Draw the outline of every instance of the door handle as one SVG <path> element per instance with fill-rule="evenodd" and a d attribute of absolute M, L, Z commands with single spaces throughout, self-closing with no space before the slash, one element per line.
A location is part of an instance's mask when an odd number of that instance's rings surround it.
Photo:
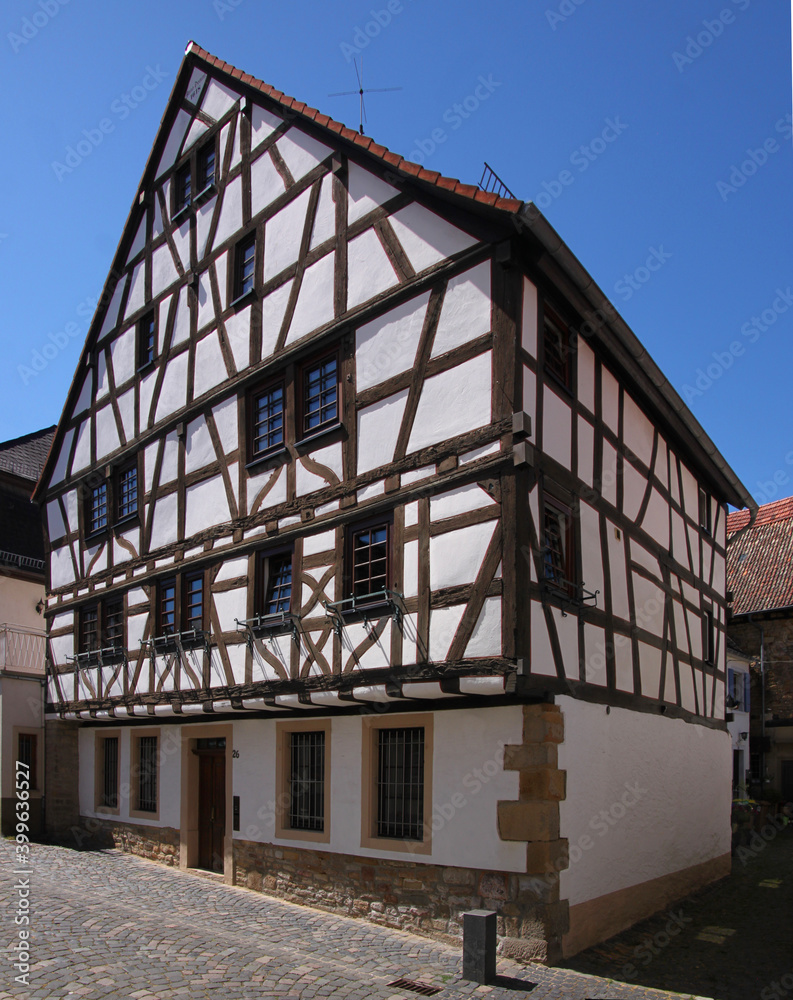
<path fill-rule="evenodd" d="M 215 809 L 214 804 L 211 808 L 210 815 L 210 822 L 214 822 L 215 818 Z"/>

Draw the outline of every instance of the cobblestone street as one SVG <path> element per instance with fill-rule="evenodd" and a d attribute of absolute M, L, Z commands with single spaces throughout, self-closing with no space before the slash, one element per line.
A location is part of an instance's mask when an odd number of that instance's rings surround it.
<path fill-rule="evenodd" d="M 461 980 L 461 950 L 408 934 L 290 904 L 113 851 L 81 853 L 63 848 L 33 845 L 30 865 L 31 950 L 29 986 L 15 982 L 11 947 L 18 938 L 14 920 L 17 898 L 13 845 L 7 840 L 0 842 L 4 967 L 0 981 L 0 999 L 45 1000 L 119 998 L 136 1000 L 278 998 L 408 999 L 418 994 L 388 985 L 401 976 L 439 987 L 438 1000 L 477 996 L 500 1000 L 530 995 L 533 1000 L 651 1000 L 675 995 L 563 970 L 499 961 L 499 983 L 487 988 Z"/>

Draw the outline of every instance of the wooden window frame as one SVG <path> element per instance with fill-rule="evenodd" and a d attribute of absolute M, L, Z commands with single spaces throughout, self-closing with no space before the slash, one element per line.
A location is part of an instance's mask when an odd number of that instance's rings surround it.
<path fill-rule="evenodd" d="M 330 719 L 314 720 L 288 720 L 276 723 L 276 825 L 275 836 L 280 839 L 306 841 L 317 843 L 329 843 L 331 828 L 331 731 L 332 723 Z M 323 827 L 322 831 L 291 828 L 290 823 L 291 799 L 291 734 L 307 732 L 324 732 L 323 805 Z"/>
<path fill-rule="evenodd" d="M 159 342 L 158 309 L 149 309 L 144 315 L 139 318 L 135 326 L 136 332 L 136 343 L 135 348 L 137 373 L 145 371 L 154 365 L 159 355 L 158 346 Z M 150 323 L 152 328 L 153 344 L 151 357 L 148 356 L 148 347 L 146 344 L 146 354 L 144 358 L 144 338 L 148 339 L 150 335 L 148 327 Z"/>
<path fill-rule="evenodd" d="M 96 600 L 83 605 L 77 610 L 77 627 L 78 653 L 96 652 L 100 649 L 110 648 L 105 640 L 107 630 L 107 620 L 109 616 L 108 607 L 112 604 L 121 603 L 122 634 L 120 643 L 114 648 L 121 649 L 127 649 L 126 618 L 123 592 L 115 595 L 111 595 L 100 600 Z M 86 611 L 96 609 L 96 632 L 98 644 L 95 649 L 89 650 L 83 648 L 84 627 L 84 618 Z"/>
<path fill-rule="evenodd" d="M 130 771 L 130 785 L 131 793 L 129 814 L 131 818 L 136 818 L 155 822 L 159 821 L 161 794 L 161 750 L 162 744 L 160 728 L 133 729 L 131 736 Z M 154 811 L 140 809 L 141 778 L 140 763 L 141 740 L 145 737 L 155 737 L 157 740 L 155 768 L 156 807 Z"/>
<path fill-rule="evenodd" d="M 189 212 L 194 200 L 194 175 L 192 157 L 181 163 L 174 171 L 172 185 L 172 220 L 175 221 Z M 185 194 L 185 178 L 187 182 L 187 193 Z"/>
<path fill-rule="evenodd" d="M 712 607 L 704 607 L 702 611 L 702 660 L 708 666 L 715 666 L 716 654 L 716 623 Z"/>
<path fill-rule="evenodd" d="M 293 606 L 295 591 L 294 560 L 294 549 L 290 546 L 282 546 L 277 548 L 267 548 L 256 551 L 255 558 L 254 614 L 262 616 L 268 614 L 266 608 L 270 593 L 270 561 L 274 559 L 289 558 L 292 568 L 289 612 Z"/>
<path fill-rule="evenodd" d="M 208 610 L 208 575 L 206 569 L 177 573 L 158 579 L 156 583 L 155 604 L 155 634 L 158 638 L 167 635 L 179 635 L 193 630 L 193 626 L 187 627 L 188 618 L 187 613 L 189 591 L 186 585 L 189 580 L 198 578 L 202 579 L 202 614 L 201 627 L 195 631 L 208 631 L 207 624 L 209 619 Z M 163 587 L 172 581 L 174 585 L 174 625 L 170 632 L 164 632 L 162 608 Z"/>
<path fill-rule="evenodd" d="M 361 828 L 361 848 L 427 855 L 432 853 L 432 784 L 433 762 L 433 714 L 429 712 L 401 715 L 389 715 L 382 717 L 362 717 Z M 405 729 L 424 728 L 423 814 L 423 839 L 419 841 L 384 837 L 377 834 L 378 803 L 376 783 L 378 766 L 378 734 L 381 729 Z"/>
<path fill-rule="evenodd" d="M 199 188 L 199 181 L 204 180 L 201 173 L 205 173 L 204 164 L 208 150 L 211 148 L 214 154 L 214 168 L 212 178 L 208 183 L 204 183 L 195 193 L 193 201 L 199 202 L 206 196 L 217 188 L 217 181 L 219 168 L 218 147 L 218 134 L 217 132 L 207 140 L 197 146 L 195 154 L 195 187 Z"/>
<path fill-rule="evenodd" d="M 253 228 L 235 243 L 231 257 L 229 271 L 229 307 L 236 308 L 247 301 L 256 293 L 259 270 L 259 250 L 260 242 L 257 230 Z M 252 283 L 249 289 L 243 290 L 242 268 L 245 260 L 245 253 L 251 246 L 253 250 L 253 264 Z"/>
<path fill-rule="evenodd" d="M 353 597 L 354 590 L 354 544 L 355 536 L 362 531 L 384 526 L 387 532 L 386 545 L 387 561 L 385 590 L 393 589 L 394 547 L 393 513 L 390 512 L 351 523 L 345 528 L 344 561 L 344 568 L 343 581 L 345 598 Z"/>
<path fill-rule="evenodd" d="M 94 770 L 95 774 L 94 803 L 94 811 L 99 814 L 116 816 L 120 815 L 121 795 L 121 765 L 122 731 L 118 729 L 107 730 L 101 729 L 95 733 L 95 744 L 94 748 L 95 760 Z M 105 751 L 105 740 L 112 738 L 118 739 L 118 752 L 116 764 L 116 807 L 106 805 L 104 799 L 106 770 Z"/>
<path fill-rule="evenodd" d="M 307 358 L 299 365 L 296 379 L 297 395 L 295 410 L 296 414 L 296 432 L 297 443 L 309 441 L 341 426 L 343 409 L 341 370 L 340 344 L 336 344 L 333 348 L 314 354 Z M 306 404 L 307 380 L 307 375 L 310 370 L 333 358 L 336 365 L 336 415 L 334 419 L 327 421 L 307 430 L 305 425 L 307 414 Z"/>
<path fill-rule="evenodd" d="M 698 493 L 698 520 L 700 530 L 712 538 L 712 507 L 710 494 L 701 486 L 699 486 Z"/>
<path fill-rule="evenodd" d="M 573 503 L 562 499 L 546 484 L 543 489 L 541 497 L 542 501 L 541 548 L 540 555 L 542 566 L 542 581 L 549 589 L 552 594 L 557 593 L 564 597 L 577 597 L 580 584 L 578 577 L 577 561 L 578 549 L 577 520 L 573 514 Z M 546 514 L 549 507 L 565 517 L 565 539 L 566 549 L 563 569 L 565 585 L 560 586 L 546 574 L 546 533 L 545 524 Z"/>
<path fill-rule="evenodd" d="M 246 402 L 247 448 L 248 452 L 247 459 L 249 465 L 253 465 L 266 460 L 287 451 L 288 431 L 288 385 L 284 374 L 258 385 L 247 393 Z M 267 393 L 279 387 L 282 389 L 283 397 L 282 426 L 283 439 L 281 443 L 269 447 L 258 452 L 254 451 L 255 431 L 255 417 L 259 399 Z"/>
<path fill-rule="evenodd" d="M 101 481 L 85 485 L 86 493 L 83 504 L 84 535 L 86 540 L 97 538 L 108 533 L 111 529 L 113 524 L 113 502 L 111 484 L 109 477 L 103 477 Z M 96 492 L 104 489 L 105 511 L 105 524 L 98 527 L 94 526 L 94 499 Z"/>
<path fill-rule="evenodd" d="M 543 370 L 553 383 L 561 388 L 570 395 L 574 394 L 575 373 L 574 368 L 574 352 L 571 347 L 570 341 L 572 336 L 569 325 L 558 311 L 546 300 L 542 300 L 541 305 L 539 328 L 541 334 L 542 344 Z M 549 334 L 547 323 L 557 327 L 562 336 L 564 343 L 564 355 L 560 369 L 550 363 L 550 353 L 548 349 Z"/>
<path fill-rule="evenodd" d="M 137 456 L 117 467 L 114 473 L 112 493 L 113 511 L 114 516 L 113 521 L 114 526 L 131 524 L 139 520 L 140 502 L 140 471 Z M 127 514 L 120 514 L 120 504 L 122 492 L 121 487 L 121 477 L 132 470 L 135 474 L 135 509 Z"/>
<path fill-rule="evenodd" d="M 173 172 L 171 188 L 171 216 L 174 221 L 183 222 L 193 206 L 198 205 L 217 189 L 217 180 L 219 167 L 218 148 L 219 131 L 215 130 L 213 134 L 199 143 L 195 143 L 188 154 L 184 156 Z M 214 155 L 214 168 L 212 180 L 199 186 L 199 182 L 205 180 L 205 167 L 204 162 L 210 149 Z M 184 188 L 182 182 L 185 177 L 189 180 L 189 196 L 185 198 L 183 194 Z"/>

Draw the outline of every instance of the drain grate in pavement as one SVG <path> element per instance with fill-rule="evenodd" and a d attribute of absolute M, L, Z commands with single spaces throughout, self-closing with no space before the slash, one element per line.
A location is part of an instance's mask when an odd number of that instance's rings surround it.
<path fill-rule="evenodd" d="M 441 989 L 419 981 L 414 981 L 403 978 L 401 978 L 387 984 L 390 987 L 395 987 L 410 991 L 425 996 L 433 996 L 441 991 Z"/>

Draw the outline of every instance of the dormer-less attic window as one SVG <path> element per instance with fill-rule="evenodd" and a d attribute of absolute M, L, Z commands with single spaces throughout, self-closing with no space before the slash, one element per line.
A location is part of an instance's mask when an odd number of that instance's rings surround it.
<path fill-rule="evenodd" d="M 174 182 L 174 216 L 185 209 L 190 206 L 192 195 L 192 184 L 191 165 L 189 161 L 176 171 Z"/>
<path fill-rule="evenodd" d="M 572 392 L 573 384 L 572 354 L 570 340 L 571 336 L 567 325 L 564 321 L 548 304 L 543 303 L 543 335 L 544 367 L 546 372 L 552 376 L 555 381 L 565 388 L 568 392 Z"/>
<path fill-rule="evenodd" d="M 235 247 L 232 298 L 234 302 L 246 296 L 254 290 L 255 276 L 256 238 L 255 233 L 251 233 L 238 243 Z"/>
<path fill-rule="evenodd" d="M 216 144 L 214 138 L 207 143 L 198 151 L 197 160 L 197 182 L 196 186 L 198 194 L 202 193 L 215 185 L 216 181 Z"/>
<path fill-rule="evenodd" d="M 150 311 L 139 320 L 137 328 L 137 353 L 138 369 L 142 369 L 153 363 L 157 354 L 156 333 L 156 320 L 154 311 Z"/>

